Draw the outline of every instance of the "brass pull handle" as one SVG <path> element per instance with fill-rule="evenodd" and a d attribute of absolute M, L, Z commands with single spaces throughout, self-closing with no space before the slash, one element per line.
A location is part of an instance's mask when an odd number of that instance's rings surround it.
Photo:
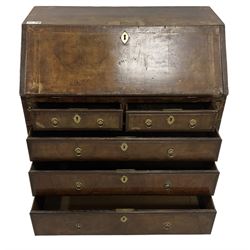
<path fill-rule="evenodd" d="M 189 125 L 191 129 L 192 128 L 196 127 L 197 123 L 197 120 L 196 119 L 192 119 L 189 121 Z"/>
<path fill-rule="evenodd" d="M 149 128 L 152 127 L 152 120 L 150 119 L 146 119 L 145 121 L 145 125 Z"/>
<path fill-rule="evenodd" d="M 76 229 L 79 229 L 77 230 L 81 229 L 81 224 L 80 223 L 76 223 L 75 227 L 76 225 Z"/>
<path fill-rule="evenodd" d="M 123 215 L 125 216 L 121 216 L 120 221 L 123 223 L 127 222 L 128 219 L 127 216 Z"/>
<path fill-rule="evenodd" d="M 168 124 L 171 125 L 175 122 L 175 119 L 173 115 L 170 115 L 167 119 Z"/>
<path fill-rule="evenodd" d="M 51 120 L 51 123 L 53 127 L 57 127 L 59 123 L 59 120 L 55 117 L 54 116 Z"/>
<path fill-rule="evenodd" d="M 123 152 L 127 151 L 128 147 L 127 143 L 122 143 L 120 147 Z"/>
<path fill-rule="evenodd" d="M 167 152 L 169 157 L 172 158 L 174 157 L 174 149 L 173 148 L 169 148 Z"/>
<path fill-rule="evenodd" d="M 80 147 L 76 147 L 74 151 L 76 156 L 78 157 L 81 156 L 82 149 Z"/>
<path fill-rule="evenodd" d="M 78 181 L 76 182 L 75 183 L 75 188 L 78 192 L 79 191 L 81 190 L 83 185 L 82 182 Z"/>
<path fill-rule="evenodd" d="M 80 115 L 76 114 L 75 115 L 73 118 L 74 122 L 77 124 L 79 124 L 81 120 L 81 119 Z"/>
<path fill-rule="evenodd" d="M 124 184 L 128 181 L 128 177 L 124 175 L 120 178 L 120 179 L 123 184 L 124 182 Z"/>
<path fill-rule="evenodd" d="M 164 185 L 164 187 L 166 191 L 170 191 L 171 189 L 171 182 L 170 181 L 166 181 Z"/>
<path fill-rule="evenodd" d="M 171 229 L 172 225 L 169 221 L 167 221 L 163 223 L 163 229 L 167 231 Z"/>
<path fill-rule="evenodd" d="M 98 118 L 97 121 L 98 126 L 101 127 L 104 125 L 104 120 L 102 118 Z"/>

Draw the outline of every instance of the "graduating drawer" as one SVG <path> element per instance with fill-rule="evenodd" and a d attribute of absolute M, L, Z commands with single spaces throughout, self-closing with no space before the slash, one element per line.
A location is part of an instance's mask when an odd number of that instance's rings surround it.
<path fill-rule="evenodd" d="M 171 104 L 145 105 L 128 105 L 128 109 L 126 112 L 126 131 L 146 131 L 148 132 L 153 131 L 213 131 L 216 129 L 217 119 L 216 120 L 218 111 L 214 109 L 208 104 L 199 104 L 187 104 L 177 105 Z"/>
<path fill-rule="evenodd" d="M 87 134 L 77 133 L 77 137 L 75 133 L 64 133 L 31 133 L 27 140 L 30 158 L 33 161 L 57 161 L 64 160 L 75 161 L 98 160 L 117 160 L 121 161 L 132 160 L 176 160 L 217 161 L 221 140 L 217 133 L 205 133 L 199 134 L 195 133 L 191 134 L 160 134 L 154 135 L 146 134 L 142 137 L 131 134 L 115 134 L 111 137 L 97 136 L 91 136 L 90 132 Z"/>
<path fill-rule="evenodd" d="M 98 234 L 195 234 L 207 234 L 211 232 L 216 213 L 211 197 L 183 196 L 145 196 L 111 195 L 109 196 L 66 196 L 36 197 L 31 212 L 31 217 L 35 234 L 38 235 L 55 235 L 59 234 L 63 235 Z"/>
<path fill-rule="evenodd" d="M 177 163 L 173 162 L 169 163 L 151 162 L 122 162 L 118 163 L 114 162 L 84 162 L 69 163 L 46 162 L 42 163 L 33 163 L 29 173 L 33 195 L 43 196 L 44 195 L 68 195 L 91 194 L 158 194 L 181 195 L 187 194 L 192 195 L 213 195 L 216 185 L 218 179 L 219 173 L 214 163 L 210 162 L 189 162 Z"/>
<path fill-rule="evenodd" d="M 122 130 L 122 119 L 123 113 L 122 109 L 81 109 L 32 109 L 30 113 L 32 128 L 35 130 L 78 130 L 76 129 L 85 130 Z"/>

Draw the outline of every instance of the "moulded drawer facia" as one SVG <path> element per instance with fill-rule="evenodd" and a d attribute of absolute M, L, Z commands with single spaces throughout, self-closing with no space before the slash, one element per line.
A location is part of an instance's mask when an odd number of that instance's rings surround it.
<path fill-rule="evenodd" d="M 192 110 L 187 110 L 183 111 L 126 111 L 126 131 L 148 131 L 146 132 L 154 131 L 214 131 L 216 127 L 217 110 L 198 110 L 200 111 Z"/>
<path fill-rule="evenodd" d="M 84 130 L 122 130 L 122 121 L 123 111 L 118 109 L 116 110 L 99 110 L 67 109 L 64 110 L 60 109 L 32 109 L 31 114 L 31 122 L 33 130 L 75 130 L 79 129 Z"/>
<path fill-rule="evenodd" d="M 213 195 L 218 180 L 219 172 L 214 163 L 193 162 L 180 164 L 152 163 L 148 164 L 144 163 L 131 163 L 125 164 L 113 163 L 79 163 L 75 164 L 71 163 L 60 164 L 51 162 L 42 164 L 34 163 L 29 173 L 32 190 L 33 195 L 43 196 L 44 195 L 68 195 L 91 194 L 146 194 L 191 195 Z M 139 165 L 143 166 L 143 168 L 135 168 Z M 123 169 L 125 167 L 131 169 Z"/>
<path fill-rule="evenodd" d="M 211 197 L 181 196 L 123 196 L 111 195 L 113 196 L 76 196 L 36 197 L 31 212 L 31 217 L 35 234 L 38 235 L 55 235 L 108 234 L 207 234 L 211 232 L 216 213 Z"/>
<path fill-rule="evenodd" d="M 54 161 L 67 160 L 74 161 L 97 160 L 117 160 L 121 161 L 132 160 L 184 160 L 207 161 L 217 161 L 221 140 L 219 136 L 207 137 L 109 137 L 105 138 L 101 137 L 34 137 L 30 136 L 27 140 L 30 158 L 33 161 Z"/>

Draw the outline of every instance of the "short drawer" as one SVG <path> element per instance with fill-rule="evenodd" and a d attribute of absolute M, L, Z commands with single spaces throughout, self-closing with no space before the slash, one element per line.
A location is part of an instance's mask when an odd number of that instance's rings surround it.
<path fill-rule="evenodd" d="M 123 116 L 123 110 L 119 109 L 106 109 L 108 110 L 100 109 L 101 110 L 95 109 L 32 109 L 30 112 L 31 123 L 33 130 L 122 130 L 122 126 L 123 122 L 122 120 Z"/>
<path fill-rule="evenodd" d="M 169 163 L 151 162 L 122 162 L 118 163 L 112 162 L 81 162 L 69 163 L 47 162 L 42 163 L 33 163 L 29 173 L 33 196 L 60 195 L 99 194 L 156 194 L 179 195 L 213 195 L 218 180 L 219 172 L 213 162 L 181 162 L 177 163 L 173 162 Z"/>
<path fill-rule="evenodd" d="M 57 161 L 64 160 L 75 161 L 98 160 L 118 160 L 122 161 L 131 160 L 165 160 L 169 161 L 178 160 L 213 161 L 217 160 L 221 143 L 221 139 L 217 133 L 209 133 L 199 134 L 195 133 L 191 134 L 172 134 L 153 135 L 137 136 L 130 134 L 124 135 L 123 133 L 114 134 L 110 137 L 100 136 L 93 136 L 89 133 L 84 135 L 80 133 L 77 135 L 70 133 L 61 133 L 57 134 L 51 133 L 32 133 L 27 140 L 30 158 L 33 161 Z"/>
<path fill-rule="evenodd" d="M 128 104 L 126 114 L 126 131 L 146 131 L 148 132 L 153 131 L 215 131 L 217 123 L 217 118 L 218 110 L 213 107 L 212 103 L 206 102 L 208 103 L 170 103 L 148 104 Z"/>
<path fill-rule="evenodd" d="M 31 212 L 31 217 L 34 231 L 36 235 L 70 235 L 93 234 L 207 234 L 211 233 L 212 228 L 216 213 L 211 197 L 187 196 L 162 196 L 113 195 L 107 196 L 104 195 L 100 196 L 64 196 L 36 197 Z"/>

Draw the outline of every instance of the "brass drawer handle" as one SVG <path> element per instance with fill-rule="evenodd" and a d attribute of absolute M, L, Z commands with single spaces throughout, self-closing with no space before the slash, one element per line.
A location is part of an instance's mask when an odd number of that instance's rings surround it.
<path fill-rule="evenodd" d="M 128 181 L 128 177 L 125 175 L 123 175 L 120 179 L 123 184 L 124 182 L 124 184 Z"/>
<path fill-rule="evenodd" d="M 163 229 L 167 231 L 171 229 L 172 225 L 169 221 L 167 221 L 163 223 Z"/>
<path fill-rule="evenodd" d="M 121 216 L 120 221 L 123 223 L 127 222 L 128 219 L 127 216 Z"/>
<path fill-rule="evenodd" d="M 164 187 L 166 191 L 170 191 L 171 189 L 171 182 L 170 181 L 166 181 L 164 185 Z"/>
<path fill-rule="evenodd" d="M 76 223 L 76 229 L 79 229 L 77 230 L 81 229 L 81 224 L 80 223 Z"/>
<path fill-rule="evenodd" d="M 149 128 L 152 127 L 152 120 L 150 119 L 146 119 L 145 121 L 145 125 Z"/>
<path fill-rule="evenodd" d="M 51 120 L 51 125 L 52 123 L 53 127 L 57 127 L 59 123 L 59 120 L 55 117 L 54 116 Z"/>
<path fill-rule="evenodd" d="M 175 122 L 175 119 L 173 115 L 170 115 L 167 119 L 168 124 L 171 125 Z"/>
<path fill-rule="evenodd" d="M 172 158 L 174 157 L 174 149 L 173 148 L 169 148 L 167 152 L 169 157 Z"/>
<path fill-rule="evenodd" d="M 189 125 L 191 129 L 192 128 L 196 127 L 197 123 L 197 120 L 196 119 L 192 119 L 189 121 Z"/>
<path fill-rule="evenodd" d="M 123 152 L 127 151 L 128 147 L 127 143 L 122 143 L 120 147 Z"/>
<path fill-rule="evenodd" d="M 82 190 L 83 185 L 82 182 L 78 181 L 76 182 L 75 183 L 75 189 L 78 191 Z"/>
<path fill-rule="evenodd" d="M 98 118 L 97 121 L 98 126 L 101 127 L 104 125 L 104 120 L 102 118 Z"/>
<path fill-rule="evenodd" d="M 75 154 L 77 157 L 81 156 L 82 149 L 80 147 L 76 147 L 74 150 Z"/>
<path fill-rule="evenodd" d="M 81 120 L 81 119 L 80 115 L 76 114 L 75 115 L 73 118 L 74 122 L 77 124 L 79 124 Z"/>

